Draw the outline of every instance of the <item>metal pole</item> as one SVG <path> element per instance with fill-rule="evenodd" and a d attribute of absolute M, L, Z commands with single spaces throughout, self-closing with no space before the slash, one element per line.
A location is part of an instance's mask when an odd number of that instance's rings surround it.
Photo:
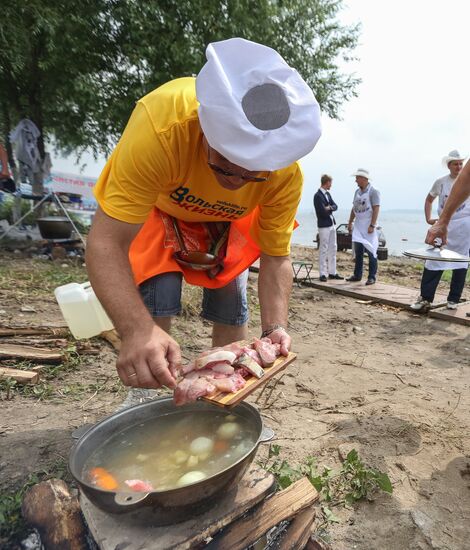
<path fill-rule="evenodd" d="M 52 193 L 53 197 L 64 213 L 72 225 L 73 228 L 79 237 L 85 248 L 86 246 L 86 242 L 79 231 L 65 208 L 57 195 L 53 192 Z"/>
<path fill-rule="evenodd" d="M 52 195 L 48 194 L 30 209 L 27 213 L 17 220 L 14 224 L 9 227 L 3 235 L 0 235 L 0 240 L 1 240 L 15 227 L 21 223 L 21 221 L 31 214 L 33 212 L 45 201 Z"/>

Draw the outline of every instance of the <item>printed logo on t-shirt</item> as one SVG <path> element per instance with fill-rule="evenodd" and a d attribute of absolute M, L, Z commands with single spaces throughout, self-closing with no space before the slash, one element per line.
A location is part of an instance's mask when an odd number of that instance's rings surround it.
<path fill-rule="evenodd" d="M 227 220 L 235 220 L 245 215 L 247 211 L 247 207 L 225 201 L 217 200 L 214 202 L 210 202 L 201 197 L 189 193 L 191 188 L 181 185 L 169 195 L 173 204 L 190 212 L 203 214 L 209 216 L 215 216 Z"/>
<path fill-rule="evenodd" d="M 447 194 L 446 193 L 440 202 L 440 208 L 443 209 L 447 200 L 449 195 Z M 455 212 L 459 212 L 463 210 L 466 206 L 466 202 L 465 202 L 457 208 Z"/>

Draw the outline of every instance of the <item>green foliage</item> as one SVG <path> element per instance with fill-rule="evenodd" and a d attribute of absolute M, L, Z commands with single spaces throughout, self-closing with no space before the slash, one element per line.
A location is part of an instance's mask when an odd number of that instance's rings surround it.
<path fill-rule="evenodd" d="M 356 94 L 358 78 L 342 73 L 358 41 L 358 26 L 342 26 L 336 18 L 342 7 L 342 0 L 210 0 L 165 0 L 142 2 L 131 0 L 64 0 L 60 2 L 49 0 L 11 0 L 2 7 L 0 39 L 0 131 L 3 135 L 25 115 L 33 120 L 48 139 L 64 152 L 90 148 L 96 153 L 108 153 L 122 131 L 136 100 L 167 80 L 197 73 L 205 61 L 204 50 L 209 42 L 239 36 L 274 47 L 293 65 L 313 88 L 322 107 L 332 117 L 338 117 L 341 104 Z"/>
<path fill-rule="evenodd" d="M 392 494 L 393 489 L 391 482 L 387 474 L 366 466 L 360 458 L 356 450 L 351 450 L 344 461 L 340 470 L 335 472 L 327 466 L 319 467 L 317 460 L 314 456 L 307 456 L 300 464 L 292 465 L 285 460 L 280 458 L 280 445 L 271 445 L 266 460 L 260 463 L 262 467 L 274 475 L 280 488 L 284 489 L 303 477 L 307 477 L 315 488 L 319 492 L 324 524 L 330 524 L 339 521 L 332 511 L 331 507 L 351 505 L 360 500 L 369 499 L 379 490 Z"/>
<path fill-rule="evenodd" d="M 0 546 L 3 548 L 12 547 L 10 548 L 18 547 L 17 543 L 28 534 L 29 530 L 24 521 L 21 514 L 21 505 L 24 497 L 29 488 L 38 483 L 44 481 L 53 477 L 62 479 L 66 476 L 67 470 L 66 464 L 63 460 L 59 460 L 49 468 L 30 475 L 24 485 L 12 492 L 0 494 Z"/>

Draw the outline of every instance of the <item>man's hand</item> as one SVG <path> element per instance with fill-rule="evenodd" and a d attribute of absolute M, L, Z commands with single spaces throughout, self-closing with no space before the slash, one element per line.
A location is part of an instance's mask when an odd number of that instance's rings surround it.
<path fill-rule="evenodd" d="M 285 329 L 279 328 L 269 334 L 268 338 L 274 343 L 280 344 L 280 351 L 282 355 L 287 356 L 289 351 L 291 347 L 291 338 Z"/>
<path fill-rule="evenodd" d="M 155 325 L 149 329 L 145 329 L 140 332 L 136 332 L 129 336 L 123 337 L 119 357 L 116 365 L 119 376 L 124 385 L 143 388 L 159 388 L 163 385 L 172 389 L 176 387 L 176 381 L 174 377 L 181 363 L 181 355 L 179 345 L 164 331 Z"/>
<path fill-rule="evenodd" d="M 443 245 L 447 244 L 447 240 L 448 224 L 440 220 L 436 220 L 433 226 L 428 230 L 425 241 L 426 243 L 431 245 L 435 245 L 436 239 L 440 239 Z"/>
<path fill-rule="evenodd" d="M 370 225 L 369 225 L 368 229 L 368 233 L 370 234 L 374 232 L 375 228 L 374 226 Z"/>
<path fill-rule="evenodd" d="M 351 235 L 353 228 L 353 223 L 351 222 L 349 222 L 347 227 L 348 233 L 350 233 Z"/>

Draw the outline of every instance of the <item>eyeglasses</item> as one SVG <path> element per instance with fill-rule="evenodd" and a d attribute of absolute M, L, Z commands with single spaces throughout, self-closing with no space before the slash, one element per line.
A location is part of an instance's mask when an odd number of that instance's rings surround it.
<path fill-rule="evenodd" d="M 238 174 L 233 172 L 228 171 L 211 162 L 210 160 L 211 146 L 208 149 L 208 166 L 215 172 L 226 177 L 235 177 L 244 181 L 260 182 L 264 182 L 268 180 L 269 174 L 265 177 L 254 176 L 242 174 Z"/>

